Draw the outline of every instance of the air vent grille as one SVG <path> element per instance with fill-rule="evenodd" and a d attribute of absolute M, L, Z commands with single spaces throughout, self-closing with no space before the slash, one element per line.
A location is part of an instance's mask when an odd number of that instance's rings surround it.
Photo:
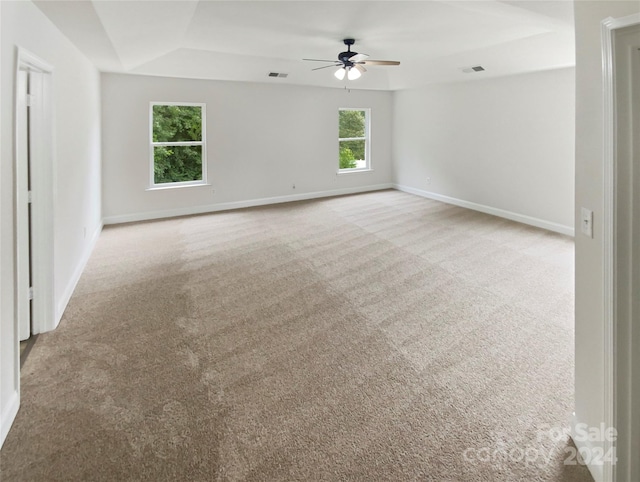
<path fill-rule="evenodd" d="M 485 71 L 484 67 L 477 65 L 479 66 L 467 67 L 462 69 L 463 72 L 465 73 L 480 72 Z"/>
<path fill-rule="evenodd" d="M 268 75 L 268 77 L 279 78 L 287 78 L 288 74 L 288 73 L 269 72 Z"/>

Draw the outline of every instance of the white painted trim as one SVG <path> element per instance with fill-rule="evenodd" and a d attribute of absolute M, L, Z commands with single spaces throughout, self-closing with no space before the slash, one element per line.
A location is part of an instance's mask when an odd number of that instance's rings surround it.
<path fill-rule="evenodd" d="M 131 214 L 105 217 L 103 221 L 105 225 L 173 217 L 229 210 L 258 206 L 321 198 L 388 189 L 395 187 L 390 183 L 375 185 L 313 192 L 298 194 L 223 203 L 199 206 L 189 207 L 178 209 Z"/>
<path fill-rule="evenodd" d="M 574 411 L 572 415 L 571 424 L 571 437 L 579 453 L 596 454 L 600 452 L 591 444 L 589 440 L 585 440 L 584 437 L 576 437 L 576 426 L 580 423 Z M 595 482 L 605 482 L 605 474 L 604 465 L 600 464 L 592 464 L 587 465 L 588 468 Z M 604 453 L 607 454 L 607 449 L 604 449 Z"/>
<path fill-rule="evenodd" d="M 369 173 L 374 172 L 374 169 L 366 168 L 356 168 L 352 169 L 339 169 L 336 174 L 339 176 L 352 174 L 361 173 Z"/>
<path fill-rule="evenodd" d="M 1 448 L 6 438 L 18 412 L 20 404 L 20 400 L 19 391 L 13 391 L 10 397 L 5 409 L 0 416 L 0 448 Z"/>
<path fill-rule="evenodd" d="M 525 215 L 464 200 L 459 199 L 402 185 L 395 184 L 394 188 L 404 192 L 462 207 L 511 220 L 533 226 L 545 229 L 573 237 L 575 232 L 572 227 L 559 224 Z"/>
<path fill-rule="evenodd" d="M 615 252 L 615 194 L 617 190 L 615 185 L 614 150 L 615 121 L 614 104 L 613 35 L 614 19 L 609 18 L 601 22 L 601 39 L 603 70 L 603 229 L 603 372 L 603 421 L 608 426 L 615 426 L 616 413 L 615 406 L 616 393 L 615 384 L 616 373 L 615 364 L 615 293 L 614 274 Z M 588 467 L 596 482 L 612 482 L 614 469 L 611 465 L 604 467 L 598 467 L 600 479 L 596 478 L 596 468 Z M 611 442 L 605 442 L 602 448 L 606 450 L 611 446 Z"/>
<path fill-rule="evenodd" d="M 167 183 L 167 185 L 160 184 L 153 187 L 149 187 L 144 190 L 146 191 L 155 191 L 173 189 L 187 188 L 203 186 L 213 186 L 209 183 L 207 183 L 200 181 L 193 181 L 189 182 Z"/>
<path fill-rule="evenodd" d="M 624 414 L 617 414 L 618 394 L 618 375 L 617 365 L 625 360 L 619 360 L 617 346 L 617 327 L 619 322 L 616 308 L 618 301 L 616 263 L 618 246 L 616 220 L 617 215 L 616 198 L 618 190 L 616 176 L 617 170 L 616 151 L 617 123 L 616 95 L 615 88 L 616 83 L 614 62 L 615 48 L 614 30 L 640 24 L 640 13 L 616 19 L 609 17 L 601 22 L 601 32 L 603 119 L 603 249 L 602 253 L 603 265 L 603 283 L 602 287 L 603 307 L 603 362 L 604 366 L 603 397 L 603 419 L 607 427 L 616 427 L 620 422 L 630 422 Z M 602 482 L 612 482 L 619 479 L 615 465 L 609 463 L 602 466 Z M 605 453 L 612 447 L 617 447 L 617 442 L 604 441 L 603 446 Z M 618 450 L 617 457 L 627 457 L 625 452 Z M 588 466 L 595 478 L 594 468 Z M 631 399 L 627 406 L 633 407 Z M 623 442 L 628 448 L 629 440 Z M 619 382 L 626 383 L 625 379 Z"/>
<path fill-rule="evenodd" d="M 165 184 L 157 184 L 154 186 L 146 188 L 145 191 L 164 191 L 168 189 L 181 189 L 185 187 L 212 186 L 209 182 L 197 181 L 186 181 L 184 182 L 168 182 Z"/>
<path fill-rule="evenodd" d="M 56 328 L 60 322 L 66 308 L 76 287 L 96 245 L 103 228 L 103 223 L 100 223 L 96 230 L 94 232 L 84 252 L 80 261 L 77 265 L 70 280 L 61 297 L 58 303 L 56 314 L 55 324 Z"/>
<path fill-rule="evenodd" d="M 19 67 L 25 68 L 31 70 L 42 73 L 51 73 L 54 71 L 54 67 L 50 64 L 36 55 L 21 47 L 17 47 L 18 57 L 18 63 Z"/>

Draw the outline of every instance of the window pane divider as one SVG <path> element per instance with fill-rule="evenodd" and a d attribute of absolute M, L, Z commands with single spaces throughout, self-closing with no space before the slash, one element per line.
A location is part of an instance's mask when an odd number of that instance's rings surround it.
<path fill-rule="evenodd" d="M 196 146 L 203 145 L 203 141 L 178 141 L 174 142 L 152 142 L 153 147 L 154 146 Z"/>
<path fill-rule="evenodd" d="M 366 137 L 356 137 L 354 138 L 339 138 L 339 141 L 353 141 L 362 140 L 366 140 Z"/>

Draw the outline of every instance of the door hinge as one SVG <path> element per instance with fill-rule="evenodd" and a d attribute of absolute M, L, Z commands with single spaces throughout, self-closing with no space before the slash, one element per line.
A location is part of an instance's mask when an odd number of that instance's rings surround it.
<path fill-rule="evenodd" d="M 29 287 L 28 292 L 28 299 L 33 301 L 34 293 L 33 287 Z"/>
<path fill-rule="evenodd" d="M 27 194 L 27 201 L 28 203 L 32 203 L 32 192 L 30 189 Z"/>
<path fill-rule="evenodd" d="M 26 97 L 26 103 L 27 107 L 29 107 L 33 105 L 34 98 L 35 96 L 31 94 L 27 94 Z"/>

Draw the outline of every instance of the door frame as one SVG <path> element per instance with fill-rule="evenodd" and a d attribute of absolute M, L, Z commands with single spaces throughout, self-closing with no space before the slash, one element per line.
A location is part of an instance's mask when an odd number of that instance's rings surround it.
<path fill-rule="evenodd" d="M 53 66 L 24 48 L 17 47 L 17 58 L 14 85 L 18 86 L 20 70 L 42 74 L 41 88 L 31 108 L 31 117 L 35 124 L 32 130 L 37 133 L 38 140 L 30 152 L 32 204 L 31 216 L 32 262 L 32 284 L 34 292 L 31 326 L 32 334 L 37 334 L 55 329 L 54 280 L 54 205 L 54 155 L 55 151 L 53 129 Z M 14 212 L 16 227 L 14 254 L 16 261 L 14 276 L 17 282 L 17 272 L 25 268 L 17 255 L 19 250 L 28 245 L 28 239 L 25 239 L 25 231 L 17 226 L 25 220 L 18 218 L 18 206 L 26 201 L 28 194 L 18 181 L 25 173 L 26 165 L 19 161 L 21 157 L 17 123 L 14 123 L 14 164 L 15 168 L 14 181 L 15 203 Z M 29 292 L 14 292 L 16 306 Z M 18 96 L 14 94 L 15 106 L 14 119 L 18 118 Z M 15 315 L 16 333 L 18 333 L 18 317 Z"/>
<path fill-rule="evenodd" d="M 632 407 L 640 406 L 640 399 L 633 404 L 633 390 L 629 389 L 631 382 L 631 363 L 638 367 L 638 360 L 633 360 L 631 351 L 619 342 L 631 332 L 632 313 L 628 311 L 628 316 L 619 316 L 619 307 L 632 301 L 629 290 L 618 288 L 629 284 L 629 279 L 616 268 L 619 254 L 628 254 L 629 246 L 617 236 L 617 219 L 622 211 L 618 205 L 618 176 L 619 166 L 617 161 L 618 125 L 619 115 L 616 102 L 616 68 L 614 60 L 616 53 L 615 36 L 619 29 L 640 25 L 640 13 L 616 19 L 609 17 L 601 22 L 601 37 L 603 69 L 603 258 L 604 384 L 604 422 L 607 427 L 618 427 L 618 436 L 616 440 L 604 440 L 604 454 L 608 453 L 611 448 L 615 449 L 619 465 L 609 462 L 603 463 L 603 481 L 630 480 L 639 475 L 630 473 L 632 461 L 630 450 L 632 446 L 632 437 L 640 435 L 627 428 L 640 415 L 631 411 Z"/>

